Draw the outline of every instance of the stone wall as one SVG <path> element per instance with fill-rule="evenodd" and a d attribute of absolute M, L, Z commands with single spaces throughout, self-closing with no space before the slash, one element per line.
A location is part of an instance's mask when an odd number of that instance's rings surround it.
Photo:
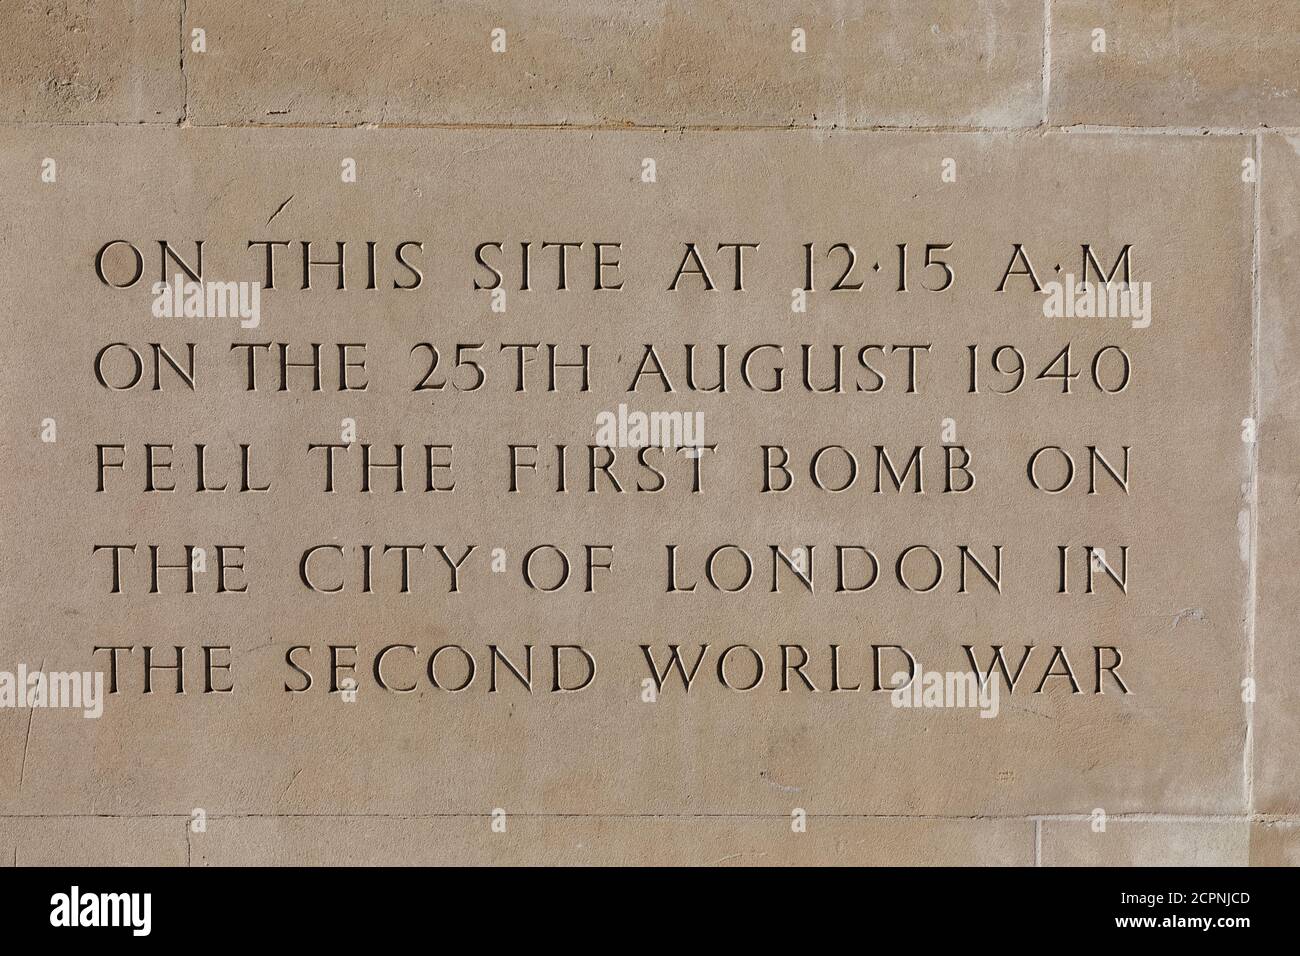
<path fill-rule="evenodd" d="M 19 864 L 467 863 L 1292 864 L 1300 861 L 1300 598 L 1292 563 L 1300 553 L 1300 319 L 1300 4 L 1283 0 L 1056 0 L 775 2 L 135 0 L 0 0 L 0 315 L 5 323 L 3 668 L 106 669 L 104 646 L 130 646 L 102 718 L 33 709 L 0 709 L 0 859 Z M 507 443 L 538 444 L 538 474 L 556 480 L 542 453 L 563 441 L 585 457 L 595 415 L 622 402 L 665 403 L 664 389 L 629 395 L 625 384 L 650 341 L 674 358 L 672 409 L 704 410 L 707 439 L 732 448 L 697 501 L 679 469 L 662 499 L 587 488 L 577 463 L 572 495 L 502 489 Z M 617 543 L 619 583 L 600 595 L 547 595 L 470 576 L 462 593 L 354 593 L 335 603 L 304 588 L 297 569 L 306 543 L 343 546 L 340 576 L 355 571 L 355 547 L 425 541 L 453 546 L 503 547 L 512 570 L 530 543 Z M 681 543 L 683 576 L 703 585 L 702 555 L 733 540 L 764 560 L 769 545 L 878 544 L 884 579 L 905 546 L 932 542 L 948 568 L 933 596 L 886 583 L 853 604 L 824 563 L 815 596 L 779 566 L 781 593 L 664 594 L 664 541 Z M 872 682 L 870 644 L 904 646 L 944 671 L 963 668 L 963 645 L 1036 648 L 999 718 L 891 709 L 887 692 L 834 693 L 829 685 Z M 145 295 L 164 237 L 191 266 L 198 238 L 218 278 L 263 278 L 260 241 L 289 242 L 264 329 L 157 326 Z M 397 442 L 456 446 L 455 496 L 422 495 L 425 471 L 401 494 L 321 487 L 322 460 L 306 451 L 353 418 L 385 463 Z M 846 445 L 876 480 L 875 448 L 976 448 L 980 486 L 963 502 L 943 492 L 944 459 L 928 458 L 924 494 L 815 493 L 804 480 L 812 448 Z M 1088 268 L 1087 245 L 1109 271 L 1126 243 L 1157 307 L 1149 329 L 1044 320 L 1037 285 Z M 754 692 L 721 686 L 707 657 L 708 688 L 645 703 L 641 645 L 754 645 L 770 670 Z M 783 343 L 789 392 L 683 396 L 681 343 L 685 343 Z M 90 370 L 109 343 L 163 343 L 177 356 L 189 341 L 218 369 L 194 390 L 106 387 Z M 1036 495 L 1024 482 L 1026 451 L 1046 446 L 1134 452 L 1132 486 Z M 248 596 L 231 600 L 204 570 L 193 593 L 149 593 L 149 542 L 175 564 L 185 544 L 248 543 Z M 799 343 L 880 345 L 881 400 L 800 390 Z M 503 672 L 501 688 L 451 695 L 419 675 L 439 645 L 471 646 L 481 669 L 495 643 L 517 664 L 526 642 L 539 648 L 535 691 Z M 325 391 L 276 389 L 272 346 L 261 391 L 242 389 L 231 342 L 326 343 Z M 485 397 L 412 389 L 421 343 L 487 343 Z M 1131 548 L 1128 587 L 1055 587 L 1055 546 Z M 790 309 L 803 278 L 801 244 L 853 242 L 863 299 L 827 291 L 841 260 L 828 257 L 806 313 Z M 250 444 L 279 495 L 194 494 L 196 442 L 230 484 L 239 443 Z M 549 694 L 551 644 L 599 647 L 601 683 L 573 696 Z M 594 348 L 596 395 L 547 390 L 545 343 Z M 574 241 L 574 289 L 555 289 L 555 258 L 536 261 L 537 290 L 519 291 L 519 242 Z M 760 442 L 789 446 L 800 488 L 776 502 L 758 492 L 752 457 Z M 960 546 L 1009 549 L 1005 587 L 956 580 Z M 706 242 L 718 289 L 666 290 L 690 237 Z M 327 643 L 356 646 L 358 698 L 350 708 L 325 688 Z M 369 393 L 336 390 L 333 342 L 367 342 Z M 497 240 L 509 309 L 494 315 L 470 249 Z M 591 243 L 621 243 L 625 290 L 592 290 Z M 933 343 L 935 379 L 913 392 L 894 344 Z M 173 496 L 149 494 L 146 442 L 171 444 Z M 507 343 L 540 343 L 526 400 L 513 393 Z M 741 297 L 717 243 L 762 241 Z M 401 241 L 423 242 L 419 296 L 402 296 Z M 1114 373 L 1112 345 L 1132 359 L 1132 385 L 1111 396 L 1088 377 Z M 1028 383 L 1001 402 L 1013 353 L 989 359 L 1004 344 L 1029 357 Z M 410 697 L 370 677 L 378 648 L 413 647 L 388 658 Z M 349 290 L 334 294 L 329 262 L 337 240 L 349 242 Z M 1053 356 L 1069 342 L 1077 384 L 1050 392 Z M 101 545 L 135 542 L 119 594 Z M 957 265 L 951 290 L 920 262 L 930 244 Z M 909 243 L 909 292 L 895 294 L 896 245 Z M 379 292 L 366 296 L 365 241 L 377 242 Z M 979 393 L 965 391 L 967 347 L 979 343 Z M 309 644 L 310 692 L 285 656 Z M 146 279 L 124 286 L 133 247 L 148 257 Z M 117 443 L 123 468 L 97 470 L 97 446 Z M 316 285 L 299 289 L 299 242 L 315 244 L 306 271 Z M 174 647 L 184 646 L 184 695 L 172 690 Z M 1128 694 L 1101 668 L 1119 648 Z M 809 657 L 804 690 L 786 647 Z M 1032 287 L 1012 249 L 1032 254 Z"/>

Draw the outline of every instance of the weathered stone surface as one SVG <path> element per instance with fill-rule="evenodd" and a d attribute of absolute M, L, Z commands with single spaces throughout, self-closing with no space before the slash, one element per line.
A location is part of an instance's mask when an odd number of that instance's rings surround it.
<path fill-rule="evenodd" d="M 1293 254 L 1300 232 L 1300 138 L 1271 134 L 1263 137 L 1260 194 L 1260 268 L 1261 282 L 1259 368 L 1260 401 L 1258 431 L 1259 482 L 1257 559 L 1258 574 L 1255 634 L 1254 772 L 1255 810 L 1272 814 L 1300 814 L 1300 702 L 1294 689 L 1300 669 L 1300 597 L 1296 589 L 1297 529 L 1300 525 L 1297 489 L 1300 485 L 1300 385 L 1296 379 L 1300 360 L 1300 325 L 1295 306 L 1300 290 L 1300 269 Z"/>
<path fill-rule="evenodd" d="M 1251 827 L 1250 864 L 1257 866 L 1300 866 L 1300 825 L 1294 822 L 1273 821 L 1256 823 Z"/>
<path fill-rule="evenodd" d="M 1300 139 L 1255 127 L 1300 127 L 1300 6 L 1290 2 L 991 0 L 984 2 L 476 2 L 0 0 L 0 304 L 6 359 L 0 394 L 0 864 L 630 864 L 1297 865 L 1300 861 L 1300 658 L 1294 566 L 1300 515 L 1299 349 Z M 906 644 L 926 670 L 967 671 L 963 644 L 1035 653 L 993 720 L 972 709 L 898 709 L 871 687 L 871 645 Z M 689 461 L 666 459 L 666 490 L 643 493 L 632 449 L 618 448 L 619 491 L 586 460 L 597 418 L 619 406 L 704 415 L 704 493 L 688 493 Z M 163 236 L 190 261 L 199 238 L 209 281 L 260 278 L 259 240 L 288 241 L 256 330 L 229 319 L 158 319 L 148 312 Z M 1050 319 L 1023 275 L 993 292 L 1018 242 L 1044 282 L 1079 273 L 1083 242 L 1108 266 L 1128 243 L 1137 280 L 1153 282 L 1149 329 L 1118 320 Z M 102 717 L 11 703 L 12 671 L 108 669 L 101 645 L 132 645 Z M 154 373 L 150 344 L 198 350 L 199 387 L 112 391 L 94 382 L 95 353 L 114 341 L 139 349 L 145 380 Z M 323 346 L 323 390 L 274 388 L 275 354 L 260 355 L 261 389 L 244 393 L 231 342 Z M 615 569 L 551 595 L 521 585 L 520 557 L 543 541 L 565 547 L 580 582 L 583 544 L 612 545 Z M 356 444 L 341 452 L 336 490 L 322 490 L 323 461 L 307 444 L 337 442 L 350 421 L 381 463 L 406 442 L 406 490 L 395 495 L 385 469 L 361 492 Z M 1073 564 L 1070 594 L 1055 591 L 1056 545 L 1128 548 L 1127 594 L 1101 577 L 1096 595 L 1081 593 L 1087 558 Z M 690 694 L 671 684 L 648 703 L 641 644 L 711 648 Z M 852 242 L 862 292 L 830 291 L 838 260 L 823 255 L 806 313 L 790 310 L 804 277 L 801 243 Z M 925 444 L 926 493 L 873 492 L 876 445 L 906 452 Z M 744 544 L 758 560 L 750 590 L 720 595 L 703 580 L 703 556 L 718 544 Z M 176 564 L 186 543 L 206 548 L 195 594 L 146 591 L 150 543 Z M 900 549 L 921 543 L 941 551 L 946 575 L 932 593 L 907 593 L 893 580 Z M 119 291 L 94 278 L 95 250 L 116 237 L 144 250 L 143 280 Z M 1047 444 L 1070 450 L 1080 477 L 1059 496 L 1027 486 L 1026 456 Z M 864 595 L 835 592 L 835 545 L 870 545 L 881 557 L 878 583 Z M 923 342 L 921 388 L 905 391 L 902 357 L 879 352 L 887 382 L 864 393 L 858 348 Z M 195 492 L 194 442 L 206 443 L 209 476 L 238 486 L 237 449 L 246 442 L 270 493 Z M 581 643 L 599 662 L 591 689 L 553 694 L 550 646 Z M 811 451 L 852 448 L 860 471 L 854 489 L 832 495 L 809 487 Z M 748 693 L 719 686 L 717 652 L 736 643 L 762 652 L 764 679 Z M 445 644 L 469 648 L 478 670 L 463 693 L 430 684 L 427 658 Z M 959 545 L 1006 548 L 1006 581 L 958 587 Z M 771 594 L 768 546 L 816 548 L 817 589 L 809 595 L 786 568 Z M 785 388 L 772 395 L 742 383 L 741 354 L 779 343 Z M 717 343 L 730 348 L 727 395 L 687 388 L 682 345 L 695 342 L 704 381 Z M 591 345 L 593 390 L 546 387 L 546 345 L 567 362 Z M 803 382 L 800 348 L 809 343 L 819 382 L 832 345 L 844 346 L 847 392 L 819 395 Z M 343 575 L 345 594 L 310 593 L 299 580 L 305 546 L 346 547 L 318 573 Z M 245 543 L 248 595 L 215 595 L 215 546 Z M 1091 385 L 1091 358 L 1111 346 L 1132 356 L 1132 381 L 1114 396 Z M 666 291 L 686 241 L 699 242 L 717 289 Z M 1112 461 L 1132 447 L 1131 487 L 1085 489 L 1090 446 Z M 454 444 L 456 492 L 424 492 L 424 444 Z M 301 240 L 322 260 L 346 239 L 349 290 L 334 291 L 328 264 L 301 290 Z M 794 491 L 762 495 L 761 444 L 790 447 Z M 364 393 L 337 390 L 337 342 L 367 343 Z M 945 493 L 943 446 L 970 447 L 978 483 L 968 494 Z M 473 249 L 498 240 L 508 308 L 495 312 Z M 592 243 L 617 241 L 623 290 L 593 290 Z M 147 493 L 143 442 L 167 445 L 177 492 Z M 124 594 L 109 594 L 105 542 L 133 542 Z M 432 544 L 477 547 L 452 594 Z M 506 443 L 536 443 L 539 462 L 510 493 Z M 360 683 L 355 703 L 329 690 L 329 644 Z M 423 542 L 408 594 L 385 545 Z M 581 241 L 562 293 L 544 241 Z M 1097 648 L 1120 648 L 1129 695 L 1095 671 Z M 217 651 L 234 694 L 204 692 L 203 646 Z M 1020 348 L 1029 368 L 1015 392 L 993 354 L 1000 345 Z M 926 243 L 956 270 L 953 289 L 931 294 Z M 760 242 L 734 292 L 725 241 Z M 126 454 L 96 492 L 96 444 L 121 442 Z M 697 593 L 665 595 L 669 541 Z M 419 289 L 393 288 L 414 273 L 393 259 L 401 241 L 418 241 Z M 532 690 L 490 660 L 495 646 L 516 666 L 535 648 Z M 647 342 L 656 345 L 673 390 L 649 371 L 628 388 Z M 508 343 L 538 343 L 520 395 Z M 485 369 L 484 387 L 465 392 L 457 345 Z M 1070 655 L 1080 693 L 1047 664 L 1056 644 Z M 374 593 L 359 593 L 361 547 L 375 547 Z M 450 386 L 421 389 L 431 342 Z M 1053 358 L 1068 341 L 1075 379 L 1063 395 Z M 376 242 L 377 291 L 364 290 L 366 241 Z M 896 292 L 897 244 L 907 242 L 909 292 Z M 374 655 L 395 644 L 383 672 L 411 693 L 380 687 Z M 531 289 L 520 290 L 519 243 L 532 243 Z M 968 395 L 967 348 L 979 348 L 980 390 Z M 556 443 L 568 444 L 563 495 L 554 488 Z M 161 659 L 143 693 L 141 644 Z M 165 665 L 185 647 L 185 694 Z M 792 648 L 810 654 L 805 674 L 782 666 Z M 756 379 L 773 377 L 774 352 L 759 350 Z M 106 259 L 114 277 L 133 264 L 120 247 Z M 459 676 L 459 661 L 442 657 L 443 685 Z"/>
<path fill-rule="evenodd" d="M 1053 135 L 560 132 L 96 129 L 17 131 L 0 146 L 3 183 L 35 182 L 41 153 L 60 158 L 58 183 L 12 190 L 0 236 L 0 305 L 14 362 L 0 387 L 5 540 L 31 543 L 5 575 L 0 603 L 9 659 L 50 668 L 104 667 L 94 645 L 135 645 L 103 717 L 0 710 L 0 808 L 9 813 L 416 814 L 765 815 L 779 832 L 790 813 L 955 816 L 1085 812 L 1242 813 L 1247 560 L 1237 530 L 1251 458 L 1240 427 L 1250 407 L 1252 190 L 1241 182 L 1238 138 Z M 707 439 L 720 445 L 700 496 L 683 493 L 681 462 L 661 494 L 587 492 L 579 457 L 569 461 L 570 494 L 549 492 L 556 470 L 544 460 L 520 494 L 505 491 L 505 443 L 586 445 L 597 413 L 622 403 L 705 413 Z M 824 564 L 812 595 L 783 573 L 782 592 L 666 594 L 665 542 L 679 542 L 691 580 L 711 546 L 873 545 L 884 559 L 878 590 L 839 595 Z M 901 710 L 870 689 L 869 644 L 906 644 L 927 670 L 967 670 L 962 643 L 1038 648 L 994 720 L 970 710 Z M 872 445 L 936 447 L 946 418 L 972 451 L 979 482 L 969 496 L 815 492 L 805 479 L 811 450 L 840 443 L 868 458 Z M 154 319 L 148 310 L 161 236 L 193 259 L 192 239 L 204 238 L 207 279 L 257 279 L 263 261 L 248 240 L 293 240 L 255 331 L 230 320 Z M 995 293 L 1016 242 L 1027 248 L 1042 279 L 1077 269 L 1084 241 L 1109 265 L 1130 242 L 1136 278 L 1153 282 L 1154 321 L 1044 319 L 1040 296 L 1023 277 Z M 329 494 L 307 442 L 335 442 L 347 417 L 387 460 L 394 442 L 455 444 L 457 491 L 428 495 L 416 469 L 407 492 L 359 491 L 354 448 Z M 799 345 L 871 344 L 930 342 L 922 387 L 875 392 L 813 395 L 800 387 Z M 747 694 L 719 687 L 712 655 L 690 695 L 673 688 L 646 704 L 641 645 L 752 643 L 768 661 L 764 683 Z M 784 344 L 789 386 L 779 397 L 740 388 L 718 397 L 684 390 L 683 343 Z M 584 240 L 570 292 L 554 292 L 555 259 L 538 264 L 529 293 L 512 276 L 504 315 L 473 287 L 476 242 Z M 114 341 L 198 346 L 198 388 L 109 392 L 94 382 L 95 353 Z M 518 557 L 537 542 L 613 544 L 616 567 L 592 594 L 528 592 L 518 581 Z M 233 342 L 327 343 L 323 391 L 242 390 Z M 420 564 L 413 593 L 397 592 L 391 556 L 377 572 L 377 594 L 356 594 L 361 543 L 477 544 L 459 593 L 448 594 L 437 563 Z M 1036 446 L 1133 453 L 1129 494 L 1107 479 L 1049 497 L 1027 487 L 1025 460 Z M 389 676 L 418 686 L 410 695 L 379 689 L 370 663 L 384 645 L 465 645 L 479 659 L 476 683 L 459 695 L 432 688 L 408 656 L 391 657 Z M 522 396 L 499 342 L 560 342 L 562 361 L 593 345 L 592 393 L 547 392 L 536 361 Z M 760 242 L 742 291 L 665 290 L 686 240 L 727 276 L 717 242 Z M 418 392 L 420 343 L 486 342 L 481 392 Z M 825 268 L 806 315 L 790 313 L 791 289 L 802 282 L 801 242 L 854 242 L 863 291 L 831 293 Z M 1128 595 L 1103 581 L 1087 596 L 1076 565 L 1069 595 L 1056 594 L 1055 545 L 1130 547 Z M 227 479 L 238 443 L 250 443 L 270 494 L 193 493 L 196 440 Z M 186 542 L 210 549 L 194 595 L 145 593 L 149 542 L 174 564 Z M 908 594 L 888 580 L 898 549 L 923 541 L 943 551 L 949 575 L 932 594 Z M 133 239 L 147 255 L 148 278 L 131 290 L 111 290 L 94 276 L 95 250 L 112 238 Z M 302 549 L 321 541 L 348 547 L 345 595 L 311 594 L 297 580 Z M 597 681 L 583 693 L 551 695 L 546 648 L 583 642 L 598 659 Z M 985 366 L 979 395 L 966 394 L 965 349 L 1017 345 L 1032 365 L 1021 390 Z M 977 579 L 961 594 L 954 576 L 957 544 L 1006 547 L 1007 575 L 1000 595 Z M 187 695 L 176 697 L 163 670 L 143 695 L 139 645 L 188 646 Z M 309 291 L 299 289 L 301 238 L 323 259 L 339 238 L 349 241 L 349 291 L 336 293 L 321 266 Z M 1089 383 L 1091 356 L 1108 344 L 1129 350 L 1134 374 L 1124 392 L 1106 396 Z M 761 496 L 760 442 L 788 443 L 799 485 L 785 496 Z M 213 545 L 246 544 L 250 594 L 214 596 Z M 954 858 L 1020 854 L 1022 826 L 979 823 Z M 330 342 L 367 342 L 367 392 L 337 392 Z M 594 292 L 587 270 L 591 241 L 621 241 L 623 292 Z M 144 494 L 144 441 L 175 444 L 177 493 Z M 357 645 L 358 701 L 325 692 L 328 644 Z M 536 689 L 529 695 L 505 670 L 489 693 L 488 645 L 520 662 L 526 643 L 538 646 Z M 235 695 L 203 694 L 199 644 L 230 645 Z M 673 836 L 690 859 L 759 851 L 748 822 L 735 837 Z M 1119 646 L 1131 695 L 1095 693 L 1093 645 Z M 627 387 L 646 341 L 659 344 L 678 391 Z M 423 241 L 421 289 L 394 292 L 393 243 Z M 780 645 L 805 645 L 816 690 L 780 689 Z M 108 594 L 108 563 L 94 544 L 136 542 L 125 594 Z M 939 269 L 920 270 L 925 243 L 952 243 L 953 289 L 930 294 Z M 126 443 L 126 468 L 95 493 L 95 443 Z M 645 831 L 604 822 L 608 858 L 635 859 Z M 1069 341 L 1078 378 L 1067 395 L 1053 379 L 1032 377 Z M 310 644 L 314 688 L 300 695 L 284 655 L 291 644 Z M 1053 644 L 1062 644 L 1078 672 L 1079 694 L 1059 675 L 1040 686 Z M 379 242 L 380 292 L 356 288 L 367 239 Z M 911 292 L 897 293 L 890 275 L 900 241 L 912 247 Z M 848 858 L 876 854 L 847 823 L 830 826 Z M 842 645 L 841 683 L 863 691 L 830 693 L 829 644 Z M 394 829 L 380 829 L 370 860 L 399 852 Z M 526 850 L 528 860 L 578 854 L 559 842 Z M 778 859 L 813 859 L 811 852 L 772 836 Z M 493 547 L 509 555 L 509 574 L 490 573 Z M 58 442 L 39 441 L 44 418 L 58 420 Z M 657 182 L 639 178 L 645 156 L 657 159 Z M 356 160 L 358 182 L 339 181 L 346 158 Z M 297 860 L 293 835 L 270 856 Z M 940 181 L 945 158 L 956 160 L 957 182 Z"/>
<path fill-rule="evenodd" d="M 996 0 L 978 5 L 937 2 L 820 4 L 727 0 L 702 7 L 677 0 L 648 4 L 631 0 L 568 0 L 557 4 L 457 2 L 435 4 L 404 0 L 379 7 L 361 2 L 248 4 L 189 0 L 185 26 L 207 30 L 208 53 L 186 55 L 191 118 L 196 123 L 576 124 L 822 126 L 1036 125 L 1041 118 L 1043 4 L 1037 0 Z M 493 53 L 491 32 L 505 30 L 505 52 Z M 795 29 L 806 31 L 806 53 L 792 51 Z"/>
<path fill-rule="evenodd" d="M 1178 821 L 1108 821 L 1104 832 L 1094 831 L 1091 821 L 1077 822 L 1043 821 L 1041 836 L 1041 864 L 1047 866 L 1241 866 L 1250 861 L 1252 840 L 1250 824 L 1245 819 L 1217 821 L 1188 820 Z"/>
<path fill-rule="evenodd" d="M 1300 37 L 1300 6 L 1288 0 L 1263 0 L 1248 4 L 1203 0 L 1150 0 L 1140 3 L 1117 0 L 1051 0 L 1049 121 L 1056 125 L 1093 124 L 1125 126 L 1223 127 L 1292 126 L 1300 124 L 1300 63 L 1295 54 Z M 1096 51 L 1098 30 L 1104 31 L 1105 52 Z"/>
<path fill-rule="evenodd" d="M 790 865 L 1030 865 L 1033 860 L 1033 824 L 1028 821 L 810 818 L 806 832 L 794 833 L 788 819 L 690 818 L 563 818 L 507 817 L 504 832 L 494 832 L 488 818 L 234 818 L 210 820 L 207 832 L 192 836 L 192 865 L 380 865 L 397 861 L 407 865 L 679 865 L 775 866 Z"/>
<path fill-rule="evenodd" d="M 89 817 L 0 817 L 0 866 L 185 866 L 189 861 L 185 831 L 187 820 L 160 817 L 146 818 Z"/>
<path fill-rule="evenodd" d="M 181 68 L 180 3 L 176 0 L 4 0 L 0 7 L 4 27 L 0 31 L 0 122 L 85 123 L 89 122 L 174 123 L 183 115 L 183 78 Z"/>

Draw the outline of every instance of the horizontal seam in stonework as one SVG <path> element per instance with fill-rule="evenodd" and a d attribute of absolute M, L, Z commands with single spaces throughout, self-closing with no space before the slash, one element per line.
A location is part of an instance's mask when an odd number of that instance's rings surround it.
<path fill-rule="evenodd" d="M 811 819 L 874 820 L 913 820 L 967 822 L 1091 822 L 1092 814 L 979 815 L 875 814 L 818 813 L 811 812 L 805 815 Z M 230 813 L 208 812 L 206 819 L 371 819 L 417 820 L 428 819 L 480 819 L 492 817 L 492 812 L 455 812 L 437 813 L 374 813 L 352 812 L 328 813 Z M 607 813 L 525 812 L 506 812 L 512 818 L 560 819 L 661 819 L 672 820 L 723 819 L 788 820 L 789 813 Z M 1300 824 L 1300 815 L 1236 814 L 1212 815 L 1187 815 L 1138 812 L 1107 814 L 1107 822 L 1136 823 L 1217 823 Z M 192 812 L 159 813 L 66 813 L 0 814 L 0 820 L 32 820 L 43 819 L 66 820 L 115 819 L 130 820 L 159 819 L 191 819 Z"/>
<path fill-rule="evenodd" d="M 808 124 L 760 125 L 685 124 L 681 125 L 645 124 L 571 124 L 485 123 L 346 123 L 326 122 L 285 124 L 250 122 L 204 124 L 191 121 L 181 124 L 176 123 L 97 121 L 71 122 L 11 121 L 0 123 L 0 128 L 56 129 L 73 128 L 96 128 L 278 130 L 412 130 L 625 132 L 670 133 L 705 132 L 931 133 L 952 134 L 1020 134 L 1077 133 L 1115 135 L 1145 135 L 1204 138 L 1253 136 L 1262 132 L 1300 133 L 1300 128 L 1280 127 L 1216 127 L 1114 126 L 1091 124 L 1063 125 L 999 126 L 932 125 L 928 126 L 886 125 L 857 126 Z"/>

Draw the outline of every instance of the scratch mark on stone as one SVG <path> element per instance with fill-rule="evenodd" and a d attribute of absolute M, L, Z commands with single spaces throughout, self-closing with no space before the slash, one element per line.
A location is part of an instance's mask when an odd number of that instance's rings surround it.
<path fill-rule="evenodd" d="M 1053 720 L 1057 719 L 1049 714 L 1022 705 L 1008 704 L 1007 706 L 1012 709 L 1038 716 L 1045 719 Z"/>
<path fill-rule="evenodd" d="M 783 792 L 790 793 L 796 793 L 801 791 L 801 787 L 783 785 L 770 778 L 767 771 L 760 771 L 760 778 L 764 779 L 768 784 Z"/>
<path fill-rule="evenodd" d="M 292 200 L 296 194 L 292 194 L 285 200 L 284 200 L 271 216 L 267 219 L 267 225 L 269 225 Z"/>
<path fill-rule="evenodd" d="M 20 767 L 20 776 L 18 790 L 20 794 L 25 778 L 25 767 L 28 749 L 29 748 L 32 728 L 34 718 L 35 708 L 31 706 L 28 711 L 28 719 L 22 753 Z M 42 658 L 38 671 L 43 672 L 44 668 L 44 658 Z"/>
<path fill-rule="evenodd" d="M 753 855 L 755 859 L 761 859 L 767 856 L 766 851 L 743 851 L 724 856 L 711 862 L 709 866 L 718 866 L 735 860 L 742 859 L 749 855 Z"/>
<path fill-rule="evenodd" d="M 25 768 L 27 753 L 30 742 L 32 724 L 34 716 L 34 708 L 29 708 L 27 725 L 20 766 L 20 777 L 18 790 L 21 793 L 23 783 L 25 779 Z"/>
<path fill-rule="evenodd" d="M 1181 609 L 1173 618 L 1172 623 L 1175 628 L 1184 620 L 1189 620 L 1198 623 L 1206 621 L 1206 614 L 1203 608 L 1197 607 Z"/>

